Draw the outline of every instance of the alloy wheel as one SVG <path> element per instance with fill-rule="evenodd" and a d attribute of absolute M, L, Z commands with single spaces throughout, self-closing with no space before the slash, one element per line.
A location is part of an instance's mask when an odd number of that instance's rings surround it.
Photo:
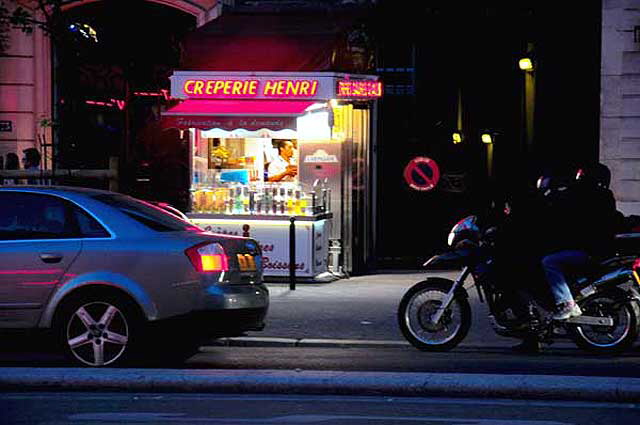
<path fill-rule="evenodd" d="M 127 318 L 119 308 L 107 302 L 91 302 L 82 305 L 73 312 L 68 321 L 66 328 L 66 339 L 70 352 L 83 364 L 91 366 L 105 366 L 113 363 L 121 357 L 127 348 L 130 334 Z"/>

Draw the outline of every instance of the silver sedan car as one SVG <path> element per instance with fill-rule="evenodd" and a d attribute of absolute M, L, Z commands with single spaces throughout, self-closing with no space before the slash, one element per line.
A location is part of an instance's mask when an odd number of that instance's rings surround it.
<path fill-rule="evenodd" d="M 238 335 L 246 330 L 262 330 L 269 303 L 269 293 L 262 281 L 261 249 L 254 239 L 208 233 L 157 206 L 122 194 L 89 189 L 64 187 L 1 186 L 0 194 L 0 328 L 52 330 L 58 344 L 72 362 L 87 366 L 113 366 L 186 356 L 194 352 L 202 338 Z"/>

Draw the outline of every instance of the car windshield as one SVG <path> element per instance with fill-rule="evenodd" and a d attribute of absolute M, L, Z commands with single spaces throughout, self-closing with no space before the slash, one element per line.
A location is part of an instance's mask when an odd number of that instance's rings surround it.
<path fill-rule="evenodd" d="M 151 204 L 125 195 L 115 194 L 101 194 L 94 196 L 94 199 L 116 208 L 138 222 L 153 230 L 162 232 L 177 231 L 199 231 L 199 228 L 158 207 Z"/>

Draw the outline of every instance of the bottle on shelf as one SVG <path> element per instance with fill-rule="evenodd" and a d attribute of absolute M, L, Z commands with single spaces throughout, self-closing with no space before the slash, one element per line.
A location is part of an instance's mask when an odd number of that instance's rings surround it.
<path fill-rule="evenodd" d="M 294 215 L 295 213 L 295 201 L 294 197 L 293 190 L 292 188 L 288 188 L 286 192 L 286 213 L 289 215 Z"/>
<path fill-rule="evenodd" d="M 295 198 L 293 202 L 294 204 L 293 210 L 294 209 L 293 213 L 296 215 L 304 215 L 303 211 L 302 210 L 302 194 L 300 189 L 296 189 L 295 192 Z"/>
<path fill-rule="evenodd" d="M 264 190 L 263 203 L 263 208 L 264 214 L 271 214 L 273 211 L 272 207 L 273 201 L 271 194 L 271 190 L 267 187 L 265 186 Z"/>
<path fill-rule="evenodd" d="M 250 206 L 250 199 L 248 187 L 244 186 L 243 188 L 242 186 L 242 213 L 245 214 L 249 214 Z"/>
<path fill-rule="evenodd" d="M 249 209 L 248 213 L 252 215 L 256 214 L 256 191 L 250 189 L 249 194 L 249 204 L 248 209 Z"/>
<path fill-rule="evenodd" d="M 272 194 L 273 198 L 273 204 L 272 206 L 273 214 L 278 215 L 281 213 L 280 210 L 281 198 L 280 193 L 277 187 L 274 187 L 273 190 Z"/>
<path fill-rule="evenodd" d="M 243 212 L 243 196 L 242 187 L 238 185 L 235 188 L 234 204 L 233 211 L 234 214 L 242 214 Z"/>
<path fill-rule="evenodd" d="M 233 214 L 234 206 L 234 193 L 233 188 L 229 188 L 227 192 L 227 198 L 225 204 L 225 214 Z"/>
<path fill-rule="evenodd" d="M 257 191 L 256 192 L 255 196 L 256 198 L 256 214 L 261 215 L 259 214 L 263 214 L 263 196 L 261 192 Z"/>
<path fill-rule="evenodd" d="M 203 191 L 204 193 L 205 204 L 203 210 L 204 208 L 204 212 L 209 213 L 213 212 L 214 206 L 214 191 L 210 188 L 208 188 Z"/>
<path fill-rule="evenodd" d="M 311 195 L 303 191 L 301 193 L 300 207 L 301 211 L 301 215 L 306 216 L 313 215 L 312 210 L 310 205 L 311 201 Z"/>

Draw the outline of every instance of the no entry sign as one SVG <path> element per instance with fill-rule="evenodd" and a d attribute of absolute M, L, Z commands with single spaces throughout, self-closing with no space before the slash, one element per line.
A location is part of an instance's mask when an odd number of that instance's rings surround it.
<path fill-rule="evenodd" d="M 439 169 L 436 163 L 432 159 L 425 157 L 416 157 L 409 162 L 404 171 L 404 178 L 407 183 L 412 189 L 420 191 L 428 191 L 434 188 L 437 184 L 440 177 Z"/>

